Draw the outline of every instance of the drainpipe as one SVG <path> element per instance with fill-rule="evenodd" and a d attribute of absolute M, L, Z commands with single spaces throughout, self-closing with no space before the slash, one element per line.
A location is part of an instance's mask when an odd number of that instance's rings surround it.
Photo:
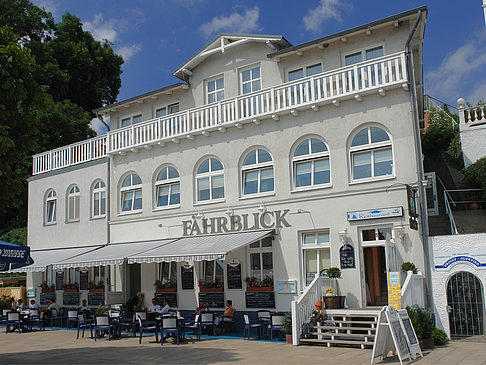
<path fill-rule="evenodd" d="M 428 224 L 425 197 L 425 190 L 422 184 L 424 176 L 420 138 L 419 119 L 417 107 L 417 96 L 415 86 L 415 80 L 413 66 L 411 43 L 412 38 L 415 33 L 422 18 L 422 10 L 419 10 L 416 21 L 410 33 L 405 46 L 407 66 L 407 71 L 409 78 L 409 84 L 410 98 L 412 110 L 414 141 L 418 182 L 418 188 L 420 199 L 421 232 L 425 264 L 424 271 L 426 282 L 426 290 L 427 308 L 431 310 L 433 305 L 431 272 L 432 264 L 429 248 L 428 239 Z"/>
<path fill-rule="evenodd" d="M 108 131 L 110 130 L 110 126 L 104 121 L 102 116 L 97 112 L 95 110 L 95 114 L 96 116 L 100 121 L 107 129 Z"/>

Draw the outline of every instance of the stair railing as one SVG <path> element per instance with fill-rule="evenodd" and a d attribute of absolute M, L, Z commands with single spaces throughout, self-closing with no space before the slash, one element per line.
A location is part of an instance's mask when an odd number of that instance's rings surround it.
<path fill-rule="evenodd" d="M 299 345 L 300 339 L 302 332 L 302 325 L 310 321 L 316 302 L 320 299 L 322 299 L 322 284 L 321 279 L 317 273 L 313 280 L 298 299 L 291 302 L 292 322 L 292 341 L 293 345 Z"/>
<path fill-rule="evenodd" d="M 451 202 L 455 208 L 456 204 L 454 200 L 445 186 L 439 176 L 437 176 L 437 179 L 441 185 L 444 191 L 444 201 L 446 213 L 448 216 L 450 222 L 451 234 L 457 235 L 458 233 L 457 227 L 455 222 L 454 219 L 451 208 Z"/>
<path fill-rule="evenodd" d="M 412 306 L 416 304 L 421 307 L 425 307 L 424 277 L 421 273 L 415 274 L 411 271 L 407 271 L 407 275 L 401 290 L 402 303 L 402 307 Z"/>

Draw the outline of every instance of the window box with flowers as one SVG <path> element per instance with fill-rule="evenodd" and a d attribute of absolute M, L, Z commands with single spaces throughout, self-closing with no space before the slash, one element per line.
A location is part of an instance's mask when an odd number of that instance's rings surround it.
<path fill-rule="evenodd" d="M 79 290 L 79 285 L 76 281 L 75 283 L 65 284 L 63 286 L 64 292 L 78 292 Z"/>
<path fill-rule="evenodd" d="M 200 280 L 198 286 L 199 284 L 199 288 L 200 292 L 224 292 L 224 288 L 223 283 L 219 280 L 212 281 L 208 281 Z"/>
<path fill-rule="evenodd" d="M 257 279 L 254 277 L 247 277 L 245 280 L 247 284 L 247 291 L 250 292 L 271 292 L 275 289 L 274 288 L 273 278 L 267 276 L 265 279 L 261 280 Z"/>
<path fill-rule="evenodd" d="M 160 280 L 156 280 L 154 284 L 157 293 L 172 292 L 177 292 L 177 285 L 175 281 L 171 281 L 163 282 Z"/>
<path fill-rule="evenodd" d="M 54 293 L 55 291 L 55 286 L 54 284 L 48 285 L 46 281 L 43 281 L 40 286 L 42 294 L 43 293 Z"/>
<path fill-rule="evenodd" d="M 101 281 L 97 283 L 93 282 L 95 281 L 90 281 L 89 283 L 88 281 L 88 286 L 89 292 L 94 293 L 100 293 L 104 292 L 104 282 Z"/>

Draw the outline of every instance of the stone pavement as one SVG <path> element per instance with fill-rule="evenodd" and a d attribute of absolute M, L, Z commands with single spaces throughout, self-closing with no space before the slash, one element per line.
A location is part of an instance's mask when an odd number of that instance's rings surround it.
<path fill-rule="evenodd" d="M 125 336 L 121 339 L 110 341 L 104 338 L 96 342 L 88 337 L 76 339 L 76 332 L 71 330 L 56 330 L 48 329 L 42 332 L 37 331 L 30 333 L 4 333 L 4 328 L 0 328 L 1 364 L 95 364 L 139 364 L 162 363 L 195 364 L 245 363 L 252 364 L 328 364 L 339 365 L 370 364 L 371 350 L 365 350 L 335 347 L 303 346 L 296 347 L 280 342 L 259 341 L 255 340 L 247 341 L 237 338 L 205 338 L 201 341 L 192 341 L 179 345 L 173 344 L 171 339 L 162 346 L 154 342 L 155 338 L 151 335 L 144 336 L 141 346 L 136 338 Z M 417 364 L 462 364 L 486 364 L 486 347 L 483 339 L 482 343 L 471 341 L 454 341 L 443 347 L 438 347 L 425 353 L 424 359 L 416 361 Z M 399 364 L 397 357 L 374 362 L 380 364 Z"/>

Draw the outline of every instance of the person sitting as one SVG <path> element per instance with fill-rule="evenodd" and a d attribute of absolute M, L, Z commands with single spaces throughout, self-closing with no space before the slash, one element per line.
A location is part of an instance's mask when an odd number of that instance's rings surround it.
<path fill-rule="evenodd" d="M 199 305 L 194 312 L 194 314 L 198 314 L 202 312 L 207 312 L 209 309 L 202 300 L 201 302 L 200 300 Z"/>
<path fill-rule="evenodd" d="M 29 307 L 29 309 L 37 309 L 38 311 L 39 307 L 39 306 L 34 299 L 31 299 Z"/>
<path fill-rule="evenodd" d="M 162 302 L 163 308 L 162 306 L 161 312 L 160 310 L 161 315 L 167 314 L 169 313 L 171 309 L 169 305 L 167 300 L 165 298 Z"/>
<path fill-rule="evenodd" d="M 161 313 L 162 309 L 160 305 L 156 303 L 156 298 L 152 298 L 152 304 L 148 309 L 148 313 Z"/>
<path fill-rule="evenodd" d="M 80 312 L 85 315 L 85 318 L 89 318 L 91 314 L 91 308 L 87 303 L 86 299 L 83 299 L 80 308 Z"/>
<path fill-rule="evenodd" d="M 60 308 L 58 304 L 56 304 L 54 299 L 50 299 L 49 303 L 45 311 L 45 320 L 47 320 L 49 322 L 52 317 L 52 311 L 54 310 L 59 311 Z"/>
<path fill-rule="evenodd" d="M 226 308 L 223 314 L 215 318 L 215 325 L 219 325 L 221 321 L 227 320 L 228 321 L 232 321 L 234 316 L 235 310 L 232 306 L 232 300 L 227 300 L 226 303 Z"/>
<path fill-rule="evenodd" d="M 19 298 L 17 302 L 16 301 L 12 307 L 12 309 L 14 309 L 18 311 L 24 309 L 25 307 L 23 303 L 22 299 Z"/>

